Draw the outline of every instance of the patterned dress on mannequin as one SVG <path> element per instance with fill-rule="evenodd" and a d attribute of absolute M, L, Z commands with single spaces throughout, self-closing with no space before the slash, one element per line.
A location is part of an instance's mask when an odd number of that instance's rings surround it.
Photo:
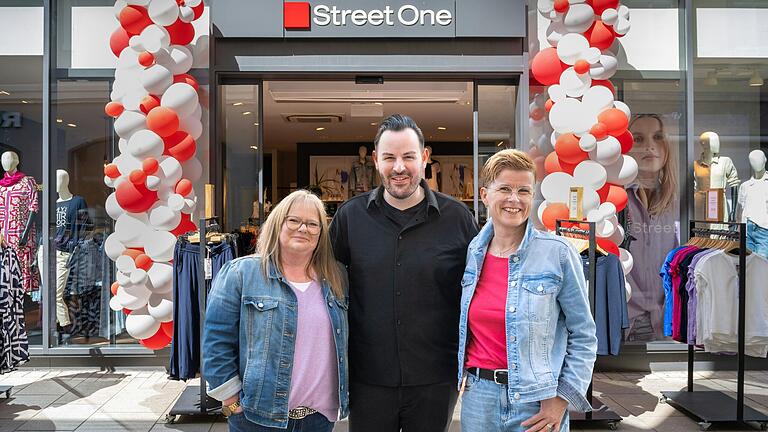
<path fill-rule="evenodd" d="M 23 247 L 19 246 L 20 240 L 31 212 L 37 212 L 39 208 L 37 189 L 37 185 L 33 177 L 24 176 L 21 180 L 9 186 L 0 186 L 0 227 L 7 242 L 14 250 L 18 257 L 21 269 L 21 281 L 25 292 L 35 291 L 39 289 L 38 271 L 31 269 L 34 262 L 37 243 L 34 225 L 30 231 L 26 243 Z"/>

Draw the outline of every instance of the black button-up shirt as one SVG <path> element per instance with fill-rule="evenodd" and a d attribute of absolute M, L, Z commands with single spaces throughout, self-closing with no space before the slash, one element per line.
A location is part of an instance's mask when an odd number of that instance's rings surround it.
<path fill-rule="evenodd" d="M 383 197 L 383 186 L 353 198 L 339 208 L 331 224 L 330 233 L 337 259 L 347 266 L 350 280 L 349 335 L 349 354 L 351 381 L 386 386 L 426 385 L 453 381 L 457 372 L 458 325 L 460 309 L 461 285 L 468 244 L 479 231 L 468 206 L 444 194 L 430 191 L 424 180 L 420 184 L 427 194 L 410 218 L 394 218 Z"/>

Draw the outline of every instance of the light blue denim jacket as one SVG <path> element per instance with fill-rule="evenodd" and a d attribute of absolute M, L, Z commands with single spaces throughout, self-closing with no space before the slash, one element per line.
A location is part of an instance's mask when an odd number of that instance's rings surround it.
<path fill-rule="evenodd" d="M 568 401 L 573 408 L 584 412 L 592 409 L 585 395 L 591 380 L 597 347 L 596 328 L 590 309 L 582 261 L 567 241 L 552 234 L 536 230 L 529 221 L 525 236 L 517 252 L 509 257 L 508 287 L 505 311 L 508 376 L 508 397 L 510 402 L 535 402 L 559 396 Z M 458 370 L 459 386 L 465 373 L 464 367 L 468 334 L 468 311 L 480 274 L 488 246 L 493 236 L 493 227 L 490 220 L 469 245 L 466 266 L 462 282 L 462 293 L 459 332 Z"/>
<path fill-rule="evenodd" d="M 260 268 L 260 258 L 254 255 L 231 260 L 218 273 L 208 298 L 203 339 L 203 372 L 209 387 L 209 396 L 221 401 L 238 393 L 247 420 L 267 427 L 286 428 L 288 423 L 288 400 L 290 388 L 298 317 L 298 305 L 296 296 L 278 269 L 271 267 L 266 279 Z M 332 326 L 338 363 L 339 401 L 341 418 L 348 416 L 348 382 L 347 349 L 348 338 L 347 299 L 337 299 L 324 279 L 321 284 Z M 344 271 L 345 293 L 347 279 Z"/>

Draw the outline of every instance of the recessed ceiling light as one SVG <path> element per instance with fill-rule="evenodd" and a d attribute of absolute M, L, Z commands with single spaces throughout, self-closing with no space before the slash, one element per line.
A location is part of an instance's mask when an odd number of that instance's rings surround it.
<path fill-rule="evenodd" d="M 8 91 L 0 90 L 0 95 L 10 95 L 10 93 L 6 92 Z"/>
<path fill-rule="evenodd" d="M 256 122 L 255 121 L 254 126 L 259 126 L 259 124 L 260 123 Z"/>
<path fill-rule="evenodd" d="M 245 115 L 248 115 L 252 113 L 251 111 L 246 111 L 241 114 Z"/>
<path fill-rule="evenodd" d="M 259 148 L 256 146 L 250 146 L 251 149 L 256 150 Z"/>
<path fill-rule="evenodd" d="M 325 127 L 318 127 L 317 126 L 316 131 L 321 131 L 325 130 Z"/>
<path fill-rule="evenodd" d="M 67 126 L 74 128 L 78 126 L 77 125 L 72 123 L 67 123 Z"/>
<path fill-rule="evenodd" d="M 26 104 L 30 103 L 29 102 L 25 100 L 21 100 L 21 103 Z"/>
<path fill-rule="evenodd" d="M 437 129 L 443 131 L 447 130 L 446 127 L 438 126 Z"/>
<path fill-rule="evenodd" d="M 378 124 L 374 122 L 371 122 L 370 124 L 371 126 L 375 126 Z"/>
<path fill-rule="evenodd" d="M 497 147 L 502 146 L 504 142 L 503 139 L 501 142 L 500 140 L 497 144 Z"/>
<path fill-rule="evenodd" d="M 763 86 L 764 82 L 764 81 L 758 70 L 755 70 L 749 80 L 749 86 L 757 87 L 759 86 Z"/>
<path fill-rule="evenodd" d="M 57 123 L 63 123 L 63 120 L 58 118 L 56 120 Z"/>
<path fill-rule="evenodd" d="M 374 102 L 375 105 L 383 106 L 383 103 L 379 102 Z"/>
<path fill-rule="evenodd" d="M 244 104 L 243 102 L 237 102 L 232 104 L 234 105 L 232 106 L 240 106 Z"/>

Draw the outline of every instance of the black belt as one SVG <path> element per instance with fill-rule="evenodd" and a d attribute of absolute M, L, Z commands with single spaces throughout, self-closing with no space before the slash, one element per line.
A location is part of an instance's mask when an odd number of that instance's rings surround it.
<path fill-rule="evenodd" d="M 477 368 L 470 368 L 466 371 L 482 379 L 493 381 L 497 384 L 508 385 L 508 371 L 505 369 L 501 369 L 493 370 Z"/>

